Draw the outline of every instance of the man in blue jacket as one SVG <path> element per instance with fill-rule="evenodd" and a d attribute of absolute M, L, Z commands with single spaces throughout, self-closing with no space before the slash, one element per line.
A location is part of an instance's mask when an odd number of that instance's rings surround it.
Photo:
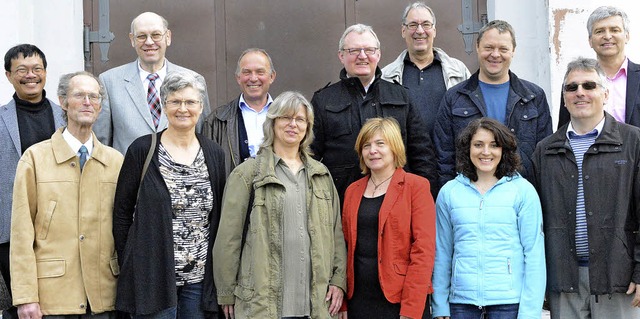
<path fill-rule="evenodd" d="M 455 177 L 455 137 L 474 119 L 482 117 L 491 117 L 506 125 L 517 136 L 519 153 L 522 159 L 523 169 L 521 175 L 530 180 L 532 167 L 531 156 L 538 142 L 552 133 L 552 123 L 548 104 L 543 89 L 533 83 L 520 79 L 509 69 L 516 45 L 515 32 L 510 24 L 501 20 L 493 20 L 479 31 L 476 48 L 480 69 L 467 80 L 453 87 L 446 92 L 439 109 L 434 130 L 434 141 L 437 154 L 440 187 Z"/>
<path fill-rule="evenodd" d="M 638 234 L 640 215 L 640 129 L 620 122 L 603 110 L 609 96 L 604 73 L 593 59 L 578 58 L 570 63 L 564 78 L 563 97 L 570 116 L 570 122 L 538 144 L 534 154 L 534 182 L 541 200 L 545 238 L 547 269 L 547 290 L 552 319 L 561 318 L 640 318 L 640 244 Z"/>

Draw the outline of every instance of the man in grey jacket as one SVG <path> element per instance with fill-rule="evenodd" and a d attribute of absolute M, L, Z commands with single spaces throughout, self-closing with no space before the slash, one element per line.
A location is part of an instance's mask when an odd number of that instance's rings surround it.
<path fill-rule="evenodd" d="M 94 126 L 94 132 L 101 142 L 125 154 L 130 144 L 138 137 L 164 130 L 168 123 L 166 115 L 162 112 L 159 97 L 159 89 L 166 74 L 173 71 L 195 72 L 169 62 L 165 57 L 166 50 L 171 45 L 172 35 L 166 19 L 154 12 L 144 12 L 136 17 L 132 22 L 129 37 L 132 46 L 139 57 L 134 61 L 109 70 L 103 73 L 99 77 L 105 88 L 107 96 L 102 99 L 102 110 L 98 119 Z M 201 119 L 210 113 L 209 99 L 205 93 L 203 113 Z M 202 125 L 200 121 L 197 129 L 199 133 Z"/>
<path fill-rule="evenodd" d="M 36 46 L 29 44 L 20 44 L 8 50 L 4 58 L 5 75 L 16 91 L 12 100 L 6 105 L 0 107 L 0 162 L 3 168 L 0 172 L 0 272 L 6 284 L 10 286 L 9 261 L 10 231 L 13 187 L 18 161 L 25 150 L 32 145 L 44 140 L 49 139 L 56 129 L 64 125 L 61 108 L 53 101 L 47 98 L 45 90 L 47 61 L 43 52 Z M 2 315 L 4 319 L 17 317 L 16 308 L 12 307 Z"/>
<path fill-rule="evenodd" d="M 257 48 L 251 48 L 242 52 L 238 60 L 236 72 L 236 79 L 241 91 L 240 96 L 215 110 L 216 111 L 206 118 L 203 129 L 203 134 L 219 144 L 225 153 L 225 167 L 227 176 L 238 165 L 247 159 L 256 156 L 263 139 L 263 126 L 269 106 L 273 100 L 269 92 L 270 85 L 275 81 L 276 73 L 271 58 L 265 50 Z"/>
<path fill-rule="evenodd" d="M 397 59 L 382 69 L 382 79 L 392 82 L 396 82 L 406 87 L 414 104 L 421 114 L 426 123 L 429 134 L 433 134 L 433 129 L 436 115 L 441 101 L 447 89 L 469 78 L 470 73 L 464 63 L 448 55 L 441 49 L 433 46 L 436 35 L 436 18 L 432 9 L 423 2 L 414 2 L 406 7 L 403 15 L 401 33 L 406 42 L 407 49 L 402 51 Z"/>

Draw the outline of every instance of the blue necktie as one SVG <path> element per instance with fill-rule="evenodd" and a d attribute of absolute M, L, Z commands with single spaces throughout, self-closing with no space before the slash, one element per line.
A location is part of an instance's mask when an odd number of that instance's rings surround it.
<path fill-rule="evenodd" d="M 82 172 L 82 170 L 87 160 L 88 155 L 88 151 L 86 147 L 83 145 L 82 145 L 79 151 L 80 154 L 79 159 L 80 168 Z"/>

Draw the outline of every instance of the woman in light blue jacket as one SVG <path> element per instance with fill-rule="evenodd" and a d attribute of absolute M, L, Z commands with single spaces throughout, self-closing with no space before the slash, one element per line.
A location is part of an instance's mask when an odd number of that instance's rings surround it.
<path fill-rule="evenodd" d="M 461 133 L 456 142 L 457 177 L 442 188 L 436 202 L 437 223 L 436 256 L 433 277 L 433 318 L 467 319 L 474 318 L 504 319 L 511 318 L 540 319 L 545 290 L 546 276 L 542 216 L 539 198 L 533 186 L 518 174 L 520 163 L 515 137 L 504 125 L 490 118 L 481 118 L 473 121 Z"/>

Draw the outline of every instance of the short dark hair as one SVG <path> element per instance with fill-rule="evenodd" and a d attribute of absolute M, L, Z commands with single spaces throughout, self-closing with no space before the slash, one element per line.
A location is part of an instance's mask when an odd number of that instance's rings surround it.
<path fill-rule="evenodd" d="M 42 59 L 44 69 L 48 68 L 47 67 L 47 61 L 45 55 L 39 48 L 34 45 L 30 44 L 21 44 L 13 47 L 9 49 L 5 55 L 4 59 L 4 63 L 5 71 L 11 72 L 11 61 L 19 58 L 19 55 L 22 55 L 24 58 L 29 57 L 36 55 Z"/>
<path fill-rule="evenodd" d="M 472 162 L 469 153 L 470 153 L 471 141 L 473 137 L 480 128 L 490 131 L 494 136 L 497 146 L 502 147 L 502 156 L 495 172 L 495 176 L 499 179 L 505 176 L 514 177 L 521 168 L 521 160 L 517 150 L 517 143 L 515 135 L 503 124 L 494 119 L 486 117 L 482 117 L 474 120 L 459 134 L 456 140 L 456 170 L 461 173 L 472 181 L 477 181 L 478 177 L 476 168 Z"/>
<path fill-rule="evenodd" d="M 493 20 L 481 28 L 478 32 L 477 41 L 476 45 L 479 46 L 481 40 L 485 32 L 490 31 L 488 30 L 494 29 L 498 30 L 499 34 L 507 32 L 511 35 L 513 48 L 515 51 L 516 45 L 516 39 L 515 32 L 512 26 L 507 22 L 503 20 Z"/>

